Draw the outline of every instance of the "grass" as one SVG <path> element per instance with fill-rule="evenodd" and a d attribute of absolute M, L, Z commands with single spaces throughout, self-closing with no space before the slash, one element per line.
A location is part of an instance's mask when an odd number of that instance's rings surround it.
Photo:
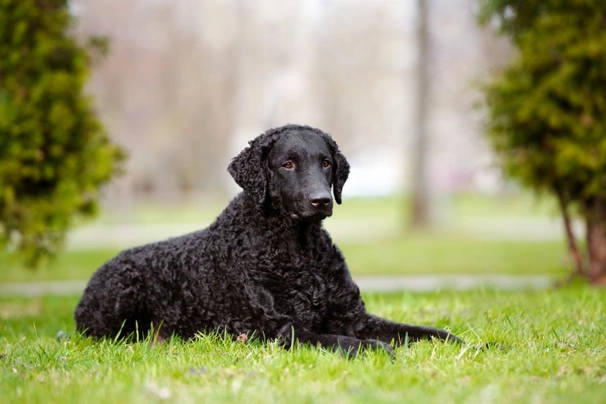
<path fill-rule="evenodd" d="M 554 211 L 552 204 L 549 200 L 534 200 L 528 195 L 511 194 L 495 197 L 476 195 L 456 195 L 441 205 L 447 205 L 450 219 L 426 233 L 407 233 L 403 231 L 407 201 L 402 198 L 357 198 L 345 200 L 342 206 L 335 207 L 335 214 L 325 222 L 338 246 L 342 249 L 352 273 L 358 275 L 451 274 L 461 273 L 476 274 L 494 273 L 517 274 L 563 274 L 571 267 L 564 242 L 556 236 L 523 240 L 524 232 L 536 225 L 537 220 L 548 220 Z M 60 255 L 55 262 L 36 271 L 26 271 L 4 254 L 0 253 L 0 282 L 13 282 L 63 280 L 87 280 L 98 267 L 126 247 L 108 246 L 97 241 L 105 226 L 120 223 L 120 217 L 107 211 L 87 232 L 94 242 L 87 245 L 69 249 Z M 163 206 L 137 205 L 128 216 L 129 223 L 135 226 L 160 226 L 154 230 L 160 231 L 165 224 L 194 224 L 194 228 L 202 228 L 220 212 L 226 202 L 213 200 L 199 205 L 193 203 Z M 505 237 L 499 236 L 497 227 L 513 222 L 513 238 L 509 226 Z M 151 231 L 143 231 L 152 241 L 169 236 Z M 528 228 L 516 226 L 520 222 L 528 221 Z M 141 244 L 136 239 L 130 245 Z"/>
<path fill-rule="evenodd" d="M 110 403 L 168 402 L 325 403 L 437 402 L 444 403 L 598 403 L 606 396 L 606 291 L 577 285 L 562 289 L 508 292 L 483 289 L 465 292 L 365 294 L 368 310 L 390 319 L 447 328 L 470 343 L 464 347 L 425 342 L 397 349 L 395 361 L 380 352 L 365 352 L 353 361 L 323 350 L 300 347 L 287 352 L 275 344 L 241 343 L 219 336 L 205 336 L 188 343 L 175 339 L 152 348 L 148 341 L 133 343 L 94 341 L 75 334 L 72 316 L 79 297 L 0 298 L 0 388 L 3 403 L 81 402 Z M 563 274 L 568 263 L 564 243 L 553 236 L 529 241 L 492 234 L 496 224 L 549 216 L 554 211 L 548 201 L 534 202 L 526 196 L 510 196 L 493 199 L 476 196 L 454 197 L 446 203 L 451 219 L 429 232 L 409 234 L 401 232 L 403 202 L 395 198 L 347 200 L 335 213 L 328 226 L 355 275 L 449 273 Z M 35 272 L 27 271 L 0 253 L 0 282 L 43 280 L 83 280 L 120 249 L 95 244 L 86 248 L 69 249 L 53 264 Z M 220 210 L 224 202 L 212 202 L 206 209 L 193 206 L 163 210 L 150 206 L 134 209 L 129 218 L 134 225 L 209 222 Z M 105 226 L 121 221 L 107 214 L 98 221 Z M 56 338 L 59 332 L 66 332 L 69 338 Z M 498 348 L 481 349 L 487 342 Z"/>
<path fill-rule="evenodd" d="M 117 254 L 120 250 L 103 248 L 101 249 L 79 250 L 69 250 L 61 254 L 56 260 L 37 269 L 33 270 L 24 268 L 11 256 L 4 254 L 0 254 L 0 267 L 2 270 L 0 273 L 0 282 L 21 282 L 67 280 L 88 280 L 94 271 L 105 262 Z"/>
<path fill-rule="evenodd" d="M 72 314 L 78 297 L 49 297 L 33 299 L 0 298 L 0 390 L 6 403 L 71 402 L 238 402 L 255 403 L 278 402 L 301 403 L 433 402 L 448 403 L 592 403 L 603 402 L 606 390 L 606 291 L 575 286 L 563 289 L 528 292 L 509 292 L 481 290 L 465 292 L 372 294 L 364 296 L 370 311 L 394 320 L 428 324 L 448 328 L 471 344 L 463 347 L 446 344 L 425 342 L 397 349 L 395 361 L 381 352 L 367 352 L 350 361 L 336 354 L 306 347 L 285 351 L 275 344 L 239 343 L 219 336 L 201 337 L 190 343 L 174 340 L 152 348 L 147 342 L 129 343 L 90 340 L 73 334 Z M 487 342 L 497 342 L 501 348 L 479 349 Z M 56 339 L 58 331 L 68 331 L 72 338 Z"/>
<path fill-rule="evenodd" d="M 352 273 L 358 275 L 447 274 L 465 273 L 470 274 L 500 273 L 511 274 L 563 274 L 571 267 L 565 245 L 558 235 L 533 239 L 523 236 L 539 226 L 542 232 L 551 231 L 552 227 L 542 228 L 555 212 L 553 203 L 547 199 L 537 200 L 526 194 L 507 194 L 498 196 L 474 195 L 456 195 L 440 203 L 442 212 L 439 216 L 449 218 L 438 222 L 437 227 L 426 233 L 408 233 L 404 231 L 408 201 L 404 198 L 389 197 L 379 198 L 351 198 L 335 208 L 334 216 L 326 220 L 326 226 L 343 252 Z M 152 241 L 178 234 L 163 234 L 164 225 L 177 225 L 177 231 L 184 231 L 178 225 L 187 225 L 195 229 L 204 227 L 217 216 L 225 205 L 226 200 L 210 200 L 199 204 L 194 202 L 164 205 L 139 204 L 126 212 L 107 210 L 95 223 L 90 224 L 86 233 L 92 241 L 66 251 L 54 262 L 36 271 L 27 271 L 4 253 L 0 253 L 0 282 L 16 282 L 62 280 L 87 280 L 98 267 L 128 246 L 142 244 L 142 240 L 131 240 L 130 245 L 116 246 L 104 245 L 99 236 L 111 225 L 124 224 L 125 216 L 133 227 L 146 226 L 141 233 Z M 74 231 L 73 237 L 84 236 Z"/>
<path fill-rule="evenodd" d="M 345 256 L 351 271 L 355 275 L 451 274 L 464 273 L 474 274 L 493 273 L 518 274 L 561 274 L 566 272 L 567 258 L 565 247 L 561 241 L 541 241 L 529 242 L 509 240 L 484 240 L 476 238 L 439 235 L 424 235 L 403 236 L 365 242 L 349 242 L 337 243 Z M 98 267 L 118 253 L 119 249 L 92 249 L 90 250 L 70 250 L 64 253 L 52 264 L 33 271 L 24 269 L 5 255 L 0 255 L 0 282 L 14 282 L 64 280 L 87 280 Z"/>
<path fill-rule="evenodd" d="M 568 272 L 568 256 L 563 242 L 547 240 L 543 241 L 527 241 L 483 239 L 453 235 L 417 234 L 409 236 L 385 239 L 372 243 L 345 243 L 339 244 L 353 274 L 360 275 L 442 274 L 484 274 L 488 273 L 511 274 L 562 274 Z"/>
<path fill-rule="evenodd" d="M 556 203 L 547 197 L 537 198 L 527 193 L 513 192 L 494 195 L 482 194 L 454 194 L 447 198 L 435 201 L 436 210 L 447 211 L 450 216 L 463 220 L 475 218 L 553 216 L 557 214 Z M 118 209 L 110 207 L 104 210 L 98 221 L 103 224 L 114 224 L 127 222 L 144 225 L 168 223 L 186 223 L 211 221 L 221 212 L 229 201 L 228 197 L 212 199 L 177 201 L 160 204 L 139 202 L 127 209 Z M 408 197 L 395 196 L 345 198 L 342 205 L 335 206 L 335 217 L 339 219 L 354 220 L 370 216 L 375 220 L 398 220 L 405 224 L 410 207 L 410 201 Z"/>

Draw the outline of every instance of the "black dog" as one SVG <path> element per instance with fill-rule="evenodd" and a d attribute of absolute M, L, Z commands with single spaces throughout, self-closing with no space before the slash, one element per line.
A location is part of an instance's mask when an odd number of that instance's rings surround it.
<path fill-rule="evenodd" d="M 228 170 L 243 190 L 207 229 L 176 238 L 127 250 L 105 264 L 93 275 L 76 310 L 75 317 L 78 330 L 87 335 L 98 337 L 124 335 L 155 329 L 158 339 L 164 339 L 174 334 L 190 339 L 198 333 L 216 330 L 225 331 L 234 336 L 244 334 L 267 338 L 277 338 L 288 348 L 293 341 L 353 352 L 365 347 L 390 349 L 387 344 L 431 338 L 461 342 L 454 335 L 439 329 L 394 323 L 367 313 L 358 288 L 352 279 L 342 255 L 322 226 L 322 220 L 332 214 L 331 185 L 336 203 L 341 203 L 341 192 L 349 172 L 349 164 L 328 135 L 319 130 L 305 126 L 288 125 L 268 131 L 255 139 L 230 164 Z"/>

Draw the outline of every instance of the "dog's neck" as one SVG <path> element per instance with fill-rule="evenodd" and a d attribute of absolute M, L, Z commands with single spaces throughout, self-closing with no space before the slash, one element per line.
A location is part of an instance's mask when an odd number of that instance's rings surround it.
<path fill-rule="evenodd" d="M 258 227 L 266 230 L 266 232 L 280 239 L 289 243 L 295 243 L 304 248 L 311 246 L 318 237 L 318 233 L 322 230 L 322 220 L 302 220 L 298 218 L 294 218 L 288 214 L 280 211 L 271 206 L 269 203 L 261 206 L 244 193 L 237 197 L 241 198 L 246 208 L 241 211 L 247 220 L 255 222 Z"/>
<path fill-rule="evenodd" d="M 296 243 L 302 247 L 310 246 L 318 237 L 318 233 L 322 228 L 322 220 L 302 220 L 298 218 L 294 218 L 287 214 L 273 210 L 262 214 L 268 229 L 272 229 L 281 238 L 290 242 Z"/>

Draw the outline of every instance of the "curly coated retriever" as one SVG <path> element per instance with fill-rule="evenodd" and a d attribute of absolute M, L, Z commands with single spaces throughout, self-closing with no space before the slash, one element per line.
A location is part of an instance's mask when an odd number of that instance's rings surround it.
<path fill-rule="evenodd" d="M 368 313 L 341 253 L 322 226 L 322 220 L 331 215 L 333 206 L 332 187 L 335 201 L 340 204 L 342 189 L 349 173 L 349 165 L 330 136 L 319 130 L 306 126 L 289 125 L 269 130 L 256 138 L 229 165 L 228 171 L 243 189 L 208 228 L 183 236 L 126 250 L 105 264 L 93 275 L 75 312 L 77 329 L 84 334 L 96 337 L 126 336 L 152 329 L 160 340 L 176 335 L 189 339 L 202 332 L 224 331 L 235 337 L 244 334 L 267 339 L 278 339 L 287 348 L 295 341 L 355 354 L 361 348 L 382 348 L 391 352 L 389 345 L 431 338 L 460 342 L 458 338 L 446 331 L 434 328 L 394 323 Z"/>

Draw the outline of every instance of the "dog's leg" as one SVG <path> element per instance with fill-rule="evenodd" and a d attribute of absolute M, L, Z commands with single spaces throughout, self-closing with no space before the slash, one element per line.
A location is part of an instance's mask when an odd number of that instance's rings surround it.
<path fill-rule="evenodd" d="M 375 339 L 389 344 L 402 345 L 408 341 L 413 342 L 424 339 L 435 339 L 462 344 L 465 343 L 460 339 L 447 331 L 431 327 L 407 325 L 386 320 L 366 313 L 356 326 L 356 337 L 363 339 Z"/>
<path fill-rule="evenodd" d="M 391 356 L 395 356 L 394 352 L 388 345 L 381 341 L 369 339 L 365 340 L 347 336 L 330 334 L 319 334 L 311 332 L 301 328 L 296 328 L 293 326 L 283 327 L 280 333 L 279 339 L 287 350 L 296 343 L 303 344 L 308 344 L 312 346 L 320 346 L 324 348 L 339 352 L 349 357 L 355 357 L 362 349 L 386 350 Z"/>
<path fill-rule="evenodd" d="M 151 325 L 151 318 L 145 303 L 144 282 L 144 276 L 138 272 L 111 260 L 93 275 L 75 311 L 75 317 L 77 330 L 92 337 L 128 337 L 136 340 L 145 338 Z"/>

